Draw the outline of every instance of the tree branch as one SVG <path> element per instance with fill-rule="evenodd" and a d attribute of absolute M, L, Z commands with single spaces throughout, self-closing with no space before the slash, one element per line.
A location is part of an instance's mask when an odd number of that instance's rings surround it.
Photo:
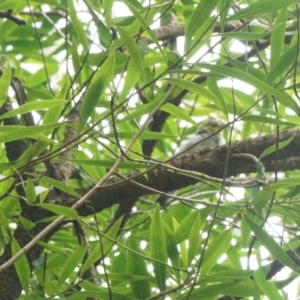
<path fill-rule="evenodd" d="M 0 11 L 0 18 L 5 18 L 10 20 L 14 22 L 19 26 L 22 25 L 26 25 L 26 22 L 23 20 L 16 17 L 12 15 L 13 9 L 9 9 L 6 11 Z"/>
<path fill-rule="evenodd" d="M 106 185 L 99 187 L 95 193 L 90 197 L 88 205 L 93 207 L 96 212 L 97 212 L 116 204 L 132 203 L 133 199 L 137 199 L 148 194 L 155 194 L 154 190 L 159 190 L 164 192 L 185 187 L 197 183 L 198 179 L 177 173 L 162 166 L 156 166 L 143 174 L 136 170 L 125 175 L 126 180 L 118 177 L 109 180 Z M 226 145 L 220 147 L 204 149 L 198 152 L 188 154 L 184 154 L 170 160 L 168 164 L 179 169 L 190 170 L 206 174 L 213 177 L 222 178 L 224 170 L 228 146 Z M 282 171 L 300 169 L 300 160 L 299 156 L 300 142 L 300 130 L 291 130 L 280 133 L 279 142 L 285 141 L 292 138 L 292 141 L 285 147 L 279 151 L 278 171 Z M 271 146 L 276 144 L 277 138 L 276 134 L 274 134 L 241 141 L 237 141 L 232 143 L 229 150 L 230 154 L 247 153 L 259 158 L 264 150 Z M 256 172 L 256 164 L 251 158 L 241 157 L 229 158 L 228 167 L 228 172 L 226 177 L 233 176 L 243 173 L 247 173 Z M 276 155 L 272 153 L 261 160 L 267 172 L 276 172 Z M 85 215 L 90 214 L 90 209 L 86 209 L 84 206 L 79 209 L 80 214 Z M 92 188 L 88 187 L 77 191 L 81 194 L 84 194 Z"/>

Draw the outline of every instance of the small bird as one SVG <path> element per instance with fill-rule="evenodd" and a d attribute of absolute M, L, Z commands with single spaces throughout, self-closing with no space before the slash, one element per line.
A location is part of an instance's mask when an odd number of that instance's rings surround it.
<path fill-rule="evenodd" d="M 183 141 L 178 149 L 175 153 L 176 155 L 184 153 L 191 153 L 209 147 L 222 146 L 225 142 L 223 138 L 220 133 L 220 130 L 225 126 L 219 121 L 211 118 L 200 124 L 198 131 L 194 134 L 187 136 L 186 140 Z M 160 195 L 157 200 L 157 201 L 162 207 L 166 207 L 170 202 L 170 198 L 164 195 Z M 169 192 L 173 193 L 174 191 Z"/>

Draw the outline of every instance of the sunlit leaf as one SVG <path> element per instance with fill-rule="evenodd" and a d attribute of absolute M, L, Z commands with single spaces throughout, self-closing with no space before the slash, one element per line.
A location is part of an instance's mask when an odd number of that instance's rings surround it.
<path fill-rule="evenodd" d="M 122 28 L 121 27 L 117 28 L 118 31 L 124 44 L 130 55 L 130 59 L 132 60 L 140 74 L 143 79 L 144 79 L 145 76 L 142 62 L 142 58 L 136 43 L 133 39 L 131 35 L 125 30 Z"/>
<path fill-rule="evenodd" d="M 267 248 L 267 249 L 274 257 L 276 259 L 285 266 L 286 266 L 298 272 L 299 272 L 299 268 L 295 263 L 282 249 L 268 233 L 255 223 L 246 216 L 245 217 L 246 221 L 247 221 L 255 235 L 257 239 L 261 244 Z"/>
<path fill-rule="evenodd" d="M 217 3 L 217 0 L 205 1 L 201 0 L 198 4 L 193 13 L 186 29 L 186 43 L 188 44 L 190 41 L 192 37 L 210 16 Z"/>
<path fill-rule="evenodd" d="M 275 2 L 271 0 L 265 0 L 261 1 L 253 2 L 246 7 L 238 11 L 230 17 L 224 20 L 224 22 L 226 21 L 227 22 L 233 20 L 248 18 L 253 18 L 259 16 L 266 15 L 264 14 L 269 14 L 274 11 L 276 11 L 280 9 L 285 8 L 289 5 L 297 2 L 297 0 L 279 0 Z"/>
<path fill-rule="evenodd" d="M 84 29 L 82 23 L 78 18 L 77 10 L 76 9 L 74 3 L 75 2 L 71 0 L 67 0 L 70 17 L 75 31 L 86 53 L 89 49 L 89 45 L 85 30 Z"/>
<path fill-rule="evenodd" d="M 270 270 L 270 266 L 263 266 L 253 273 L 253 277 L 255 281 L 255 282 L 263 293 L 265 295 L 270 299 L 279 300 L 283 299 L 282 298 L 282 297 L 278 291 L 277 287 L 274 282 L 269 281 L 265 280 L 267 275 Z"/>
<path fill-rule="evenodd" d="M 213 240 L 208 246 L 207 250 L 206 250 L 204 255 L 205 258 L 201 267 L 201 270 L 203 274 L 207 274 L 217 262 L 217 261 L 222 254 L 226 253 L 230 245 L 232 233 L 230 229 L 228 229 Z"/>

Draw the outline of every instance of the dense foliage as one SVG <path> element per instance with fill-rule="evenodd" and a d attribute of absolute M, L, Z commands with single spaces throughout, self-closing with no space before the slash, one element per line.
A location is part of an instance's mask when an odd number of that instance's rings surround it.
<path fill-rule="evenodd" d="M 215 0 L 149 1 L 127 0 L 66 0 L 62 1 L 18 0 L 1 0 L 0 5 L 0 52 L 1 56 L 0 87 L 0 148 L 0 200 L 0 299 L 165 299 L 295 299 L 299 296 L 295 287 L 300 273 L 299 207 L 300 132 L 296 127 L 300 125 L 299 66 L 298 62 L 300 37 L 298 0 Z M 227 145 L 182 155 L 172 158 L 180 142 L 188 135 L 196 131 L 200 123 L 210 116 L 224 123 L 222 133 Z M 168 207 L 160 207 L 156 202 L 158 195 L 177 190 Z"/>

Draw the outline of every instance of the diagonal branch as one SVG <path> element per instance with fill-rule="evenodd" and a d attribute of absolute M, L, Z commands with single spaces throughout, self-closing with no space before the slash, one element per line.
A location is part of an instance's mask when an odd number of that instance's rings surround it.
<path fill-rule="evenodd" d="M 16 17 L 12 15 L 13 9 L 9 9 L 6 11 L 0 11 L 0 18 L 5 18 L 14 22 L 18 25 L 20 26 L 21 25 L 26 25 L 26 22 L 23 20 Z"/>

